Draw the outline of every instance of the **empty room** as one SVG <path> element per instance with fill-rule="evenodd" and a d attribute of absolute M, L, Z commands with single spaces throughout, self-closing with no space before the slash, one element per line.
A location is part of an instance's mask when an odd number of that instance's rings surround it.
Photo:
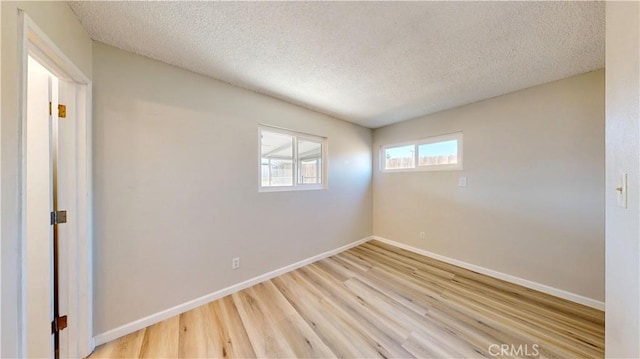
<path fill-rule="evenodd" d="M 8 358 L 640 358 L 640 2 L 602 1 L 247 2 L 183 1 L 1 1 L 0 184 L 0 357 Z"/>

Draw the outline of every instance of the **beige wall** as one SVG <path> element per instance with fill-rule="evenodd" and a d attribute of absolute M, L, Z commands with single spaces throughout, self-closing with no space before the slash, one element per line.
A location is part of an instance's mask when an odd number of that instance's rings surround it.
<path fill-rule="evenodd" d="M 1 219 L 2 291 L 1 312 L 2 320 L 1 357 L 18 357 L 18 312 L 20 308 L 18 293 L 18 271 L 20 249 L 18 239 L 19 219 L 18 215 L 19 187 L 19 126 L 17 106 L 18 100 L 18 53 L 18 9 L 24 10 L 32 19 L 64 53 L 90 78 L 92 73 L 92 42 L 88 35 L 77 20 L 75 15 L 65 2 L 12 2 L 2 1 L 1 44 L 2 101 L 1 116 L 1 194 Z"/>
<path fill-rule="evenodd" d="M 522 278 L 600 301 L 604 298 L 604 70 L 589 73 L 374 130 L 374 234 L 386 238 L 469 263 Z M 459 131 L 464 132 L 464 171 L 399 173 L 381 173 L 377 165 L 379 146 Z M 468 177 L 468 187 L 460 189 L 457 185 L 459 175 Z M 426 231 L 426 240 L 419 240 L 419 231 Z"/>
<path fill-rule="evenodd" d="M 606 7 L 606 144 L 606 274 L 606 356 L 612 358 L 640 358 L 640 176 L 639 169 L 640 157 L 640 4 L 636 2 L 607 2 Z M 628 173 L 628 209 L 617 207 L 615 189 L 619 184 L 620 173 Z"/>
<path fill-rule="evenodd" d="M 130 322 L 292 263 L 371 235 L 372 226 L 371 155 L 371 130 L 342 121 L 95 42 L 94 51 L 94 230 L 94 315 L 96 335 Z M 329 159 L 329 190 L 258 193 L 258 123 L 268 124 L 328 137 Z M 231 270 L 231 258 L 241 256 L 241 270 Z"/>

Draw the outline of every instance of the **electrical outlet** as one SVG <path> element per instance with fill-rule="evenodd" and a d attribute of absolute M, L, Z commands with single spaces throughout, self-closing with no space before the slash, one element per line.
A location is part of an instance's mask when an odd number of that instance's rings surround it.
<path fill-rule="evenodd" d="M 459 177 L 458 182 L 458 186 L 461 187 L 467 187 L 467 177 Z"/>
<path fill-rule="evenodd" d="M 240 267 L 240 258 L 238 257 L 232 259 L 232 269 L 239 269 Z"/>
<path fill-rule="evenodd" d="M 420 232 L 419 234 L 419 238 L 421 239 L 425 239 L 426 235 L 425 232 Z"/>

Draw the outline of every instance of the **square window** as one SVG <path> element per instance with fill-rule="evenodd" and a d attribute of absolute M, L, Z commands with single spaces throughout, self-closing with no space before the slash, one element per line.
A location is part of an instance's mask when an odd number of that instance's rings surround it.
<path fill-rule="evenodd" d="M 326 138 L 280 129 L 263 126 L 260 129 L 260 184 L 259 189 L 263 191 L 313 189 L 326 189 L 326 156 Z"/>

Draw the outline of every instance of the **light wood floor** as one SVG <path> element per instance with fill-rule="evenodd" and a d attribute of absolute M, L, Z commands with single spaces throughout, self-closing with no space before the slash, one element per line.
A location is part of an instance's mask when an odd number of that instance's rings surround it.
<path fill-rule="evenodd" d="M 424 358 L 443 357 L 450 358 L 497 357 L 502 343 L 515 350 L 501 353 L 524 357 L 557 358 L 579 358 L 604 357 L 604 316 L 602 312 L 409 252 L 375 241 L 365 244 L 223 298 L 99 347 L 90 358 L 180 357 L 185 358 L 212 357 L 265 357 Z"/>

